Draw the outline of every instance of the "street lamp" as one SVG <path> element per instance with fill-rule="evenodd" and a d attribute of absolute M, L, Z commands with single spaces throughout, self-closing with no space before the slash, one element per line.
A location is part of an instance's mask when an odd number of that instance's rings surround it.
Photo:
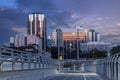
<path fill-rule="evenodd" d="M 70 60 L 71 58 L 71 49 L 72 43 L 69 44 L 70 48 Z"/>
<path fill-rule="evenodd" d="M 79 41 L 79 30 L 82 30 L 83 28 L 83 26 L 78 26 L 76 27 L 77 33 L 77 59 L 79 59 L 79 46 L 80 48 L 79 44 L 80 46 Z"/>

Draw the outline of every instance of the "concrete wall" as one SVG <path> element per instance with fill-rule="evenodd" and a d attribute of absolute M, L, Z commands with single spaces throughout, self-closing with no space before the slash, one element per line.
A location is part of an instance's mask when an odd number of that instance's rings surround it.
<path fill-rule="evenodd" d="M 32 70 L 28 70 L 18 71 L 20 70 L 16 71 L 6 71 L 0 72 L 0 80 L 38 80 L 46 78 L 46 77 L 55 76 L 57 71 L 55 71 L 57 70 L 52 68 L 50 69 L 44 69 Z"/>

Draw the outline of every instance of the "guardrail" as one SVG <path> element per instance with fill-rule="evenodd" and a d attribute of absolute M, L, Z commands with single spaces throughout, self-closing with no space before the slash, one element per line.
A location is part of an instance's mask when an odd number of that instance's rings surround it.
<path fill-rule="evenodd" d="M 97 61 L 96 66 L 96 73 L 100 74 L 105 77 L 111 80 L 120 80 L 120 53 L 116 54 L 112 56 L 99 61 Z"/>
<path fill-rule="evenodd" d="M 49 54 L 40 54 L 42 53 L 36 54 L 26 52 L 13 49 L 4 47 L 2 46 L 0 46 L 0 71 L 7 71 L 16 70 L 20 70 L 35 69 L 39 69 L 52 68 L 56 68 L 57 64 L 53 62 L 55 61 L 52 59 L 51 58 Z"/>
<path fill-rule="evenodd" d="M 85 63 L 78 65 L 80 69 L 81 68 L 83 67 L 83 71 L 88 72 L 94 72 L 100 74 L 100 75 L 105 77 L 106 79 L 111 80 L 120 80 L 120 53 L 116 54 L 112 56 L 102 59 L 94 60 L 93 62 Z"/>

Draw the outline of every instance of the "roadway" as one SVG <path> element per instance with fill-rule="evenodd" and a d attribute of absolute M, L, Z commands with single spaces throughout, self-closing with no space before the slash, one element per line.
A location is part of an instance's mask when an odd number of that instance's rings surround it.
<path fill-rule="evenodd" d="M 95 73 L 58 73 L 57 76 L 53 77 L 50 77 L 42 80 L 106 80 L 108 79 L 103 79 L 103 78 Z"/>

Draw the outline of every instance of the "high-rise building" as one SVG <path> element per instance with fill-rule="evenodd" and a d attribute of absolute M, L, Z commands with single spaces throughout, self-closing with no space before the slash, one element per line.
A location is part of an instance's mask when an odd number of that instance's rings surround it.
<path fill-rule="evenodd" d="M 100 34 L 98 33 L 96 33 L 96 41 L 100 41 Z"/>
<path fill-rule="evenodd" d="M 46 47 L 47 43 L 46 45 L 47 41 L 46 28 L 46 19 L 44 14 L 38 13 L 31 13 L 33 14 L 29 14 L 28 19 L 28 34 L 33 35 L 35 35 L 39 37 L 42 41 L 42 50 L 45 51 L 46 51 Z"/>
<path fill-rule="evenodd" d="M 87 29 L 84 30 L 85 34 L 85 42 L 88 42 L 89 40 L 89 30 Z"/>
<path fill-rule="evenodd" d="M 94 29 L 90 29 L 89 32 L 89 41 L 95 41 L 95 30 Z"/>
<path fill-rule="evenodd" d="M 100 35 L 97 31 L 96 33 L 94 29 L 87 30 L 89 29 L 85 29 L 84 33 L 85 31 L 85 42 L 91 42 L 96 41 L 100 41 Z"/>
<path fill-rule="evenodd" d="M 57 29 L 52 32 L 53 42 L 54 40 L 53 46 L 57 46 L 59 41 L 59 45 L 62 46 L 64 45 L 64 48 L 67 50 L 71 49 L 69 48 L 72 47 L 70 48 L 76 50 L 77 46 L 76 47 L 77 43 L 77 35 L 78 37 L 78 42 L 80 43 L 81 42 L 85 42 L 85 34 L 83 30 L 78 32 L 78 34 L 76 29 L 69 29 L 63 28 L 65 29 L 60 30 L 62 29 Z"/>
<path fill-rule="evenodd" d="M 52 37 L 54 41 L 53 46 L 57 46 L 57 48 L 59 44 L 60 47 L 63 47 L 63 33 L 61 29 L 57 29 L 52 32 Z"/>
<path fill-rule="evenodd" d="M 77 43 L 77 38 L 78 40 L 78 44 L 85 42 L 85 32 L 83 30 L 79 30 L 79 31 L 78 33 L 76 29 L 62 29 L 63 33 L 64 49 L 65 48 L 67 50 L 71 50 L 69 49 L 73 50 L 77 50 L 77 45 L 76 47 Z"/>
<path fill-rule="evenodd" d="M 61 55 L 65 56 L 61 53 L 63 53 L 63 34 L 62 30 L 58 28 L 59 29 L 56 29 L 52 32 L 53 44 L 54 47 L 57 47 L 57 52 L 55 52 L 59 54 L 57 54 L 58 56 L 56 57 L 59 57 Z M 54 51 L 53 52 L 54 54 Z"/>

